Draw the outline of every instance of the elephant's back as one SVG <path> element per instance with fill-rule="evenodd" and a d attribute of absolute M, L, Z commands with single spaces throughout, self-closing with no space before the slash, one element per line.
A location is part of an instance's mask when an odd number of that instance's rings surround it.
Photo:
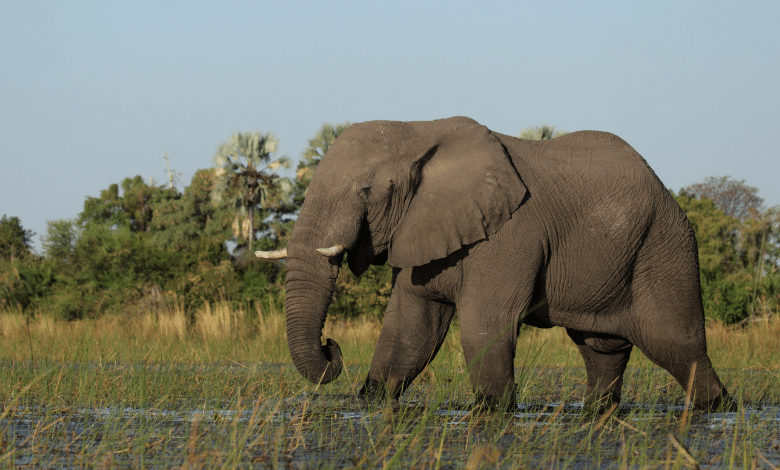
<path fill-rule="evenodd" d="M 579 131 L 548 141 L 540 150 L 538 157 L 540 165 L 547 166 L 551 173 L 564 174 L 568 177 L 580 179 L 589 184 L 616 186 L 634 186 L 638 184 L 663 187 L 655 174 L 641 155 L 620 137 L 610 133 L 594 131 Z"/>
<path fill-rule="evenodd" d="M 642 222 L 651 220 L 655 211 L 671 199 L 670 194 L 641 155 L 621 138 L 611 133 L 595 131 L 578 131 L 553 139 L 542 141 L 528 141 L 506 136 L 499 136 L 509 152 L 521 177 L 528 188 L 531 196 L 528 203 L 536 202 L 555 224 L 577 224 L 595 229 L 602 228 L 610 235 L 618 235 L 614 232 L 622 227 L 630 227 L 632 231 L 643 231 Z"/>
<path fill-rule="evenodd" d="M 641 155 L 623 139 L 611 133 L 598 131 L 577 131 L 558 138 L 541 141 L 528 141 L 505 135 L 497 134 L 502 143 L 506 146 L 522 179 L 542 182 L 542 186 L 536 189 L 542 191 L 546 188 L 554 188 L 559 191 L 558 185 L 566 185 L 591 192 L 606 189 L 646 187 L 652 191 L 663 190 L 663 185 Z"/>

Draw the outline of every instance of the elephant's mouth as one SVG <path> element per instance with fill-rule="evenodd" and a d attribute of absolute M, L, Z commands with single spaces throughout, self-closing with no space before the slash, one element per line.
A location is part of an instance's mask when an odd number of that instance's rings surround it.
<path fill-rule="evenodd" d="M 384 250 L 374 257 L 371 262 L 372 265 L 376 265 L 380 266 L 386 264 L 388 259 L 388 250 Z"/>
<path fill-rule="evenodd" d="M 354 245 L 347 250 L 347 263 L 353 274 L 357 277 L 361 276 L 371 265 L 384 265 L 388 259 L 388 250 L 386 245 L 375 246 L 376 239 L 367 221 L 364 220 Z"/>

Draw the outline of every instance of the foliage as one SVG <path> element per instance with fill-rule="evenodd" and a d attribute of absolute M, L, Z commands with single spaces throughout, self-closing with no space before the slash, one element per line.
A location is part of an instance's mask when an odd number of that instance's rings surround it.
<path fill-rule="evenodd" d="M 77 219 L 48 221 L 47 234 L 43 237 L 44 259 L 39 262 L 27 261 L 5 266 L 0 281 L 3 302 L 28 311 L 46 309 L 65 319 L 101 316 L 104 312 L 128 312 L 135 308 L 142 308 L 150 297 L 158 297 L 162 291 L 176 292 L 177 281 L 199 271 L 209 271 L 204 265 L 218 266 L 229 257 L 224 243 L 230 234 L 212 216 L 220 211 L 212 209 L 208 200 L 200 201 L 185 189 L 185 198 L 176 189 L 149 186 L 139 177 L 123 179 L 121 185 L 113 184 L 97 198 L 91 197 L 85 201 L 84 210 Z M 188 305 L 203 302 L 203 298 L 215 298 L 219 291 L 209 284 L 194 282 L 186 285 L 180 300 Z M 198 187 L 203 174 L 196 174 L 194 188 Z M 174 211 L 174 220 L 165 220 Z M 209 184 L 205 194 L 211 194 Z M 202 212 L 210 213 L 201 218 Z"/>
<path fill-rule="evenodd" d="M 4 225 L 15 226 L 14 259 L 0 263 L 0 306 L 30 313 L 42 310 L 68 320 L 101 316 L 107 313 L 133 315 L 148 308 L 173 303 L 189 309 L 220 300 L 246 302 L 259 298 L 281 298 L 283 265 L 260 261 L 243 249 L 227 250 L 232 236 L 231 225 L 235 220 L 235 208 L 228 205 L 230 193 L 213 191 L 219 183 L 218 171 L 204 169 L 196 172 L 188 186 L 181 192 L 172 184 L 162 187 L 146 182 L 139 176 L 128 178 L 101 191 L 100 197 L 87 197 L 83 211 L 73 220 L 60 219 L 48 222 L 47 231 L 42 240 L 44 255 L 43 259 L 19 258 L 21 247 L 29 247 L 30 232 L 24 231 L 16 218 L 3 219 Z M 279 189 L 282 185 L 274 173 L 258 171 L 254 174 L 265 179 L 263 184 L 269 183 L 257 201 L 267 205 L 261 215 L 289 213 L 293 208 L 280 196 Z M 269 218 L 264 224 L 266 237 L 255 243 L 264 247 L 284 242 L 292 229 L 292 221 Z M 249 154 L 251 161 L 265 160 L 266 169 L 277 167 L 263 155 Z"/>
<path fill-rule="evenodd" d="M 202 169 L 197 171 L 193 177 L 190 185 L 185 188 L 184 193 L 172 198 L 158 202 L 152 206 L 153 217 L 150 223 L 151 231 L 150 243 L 160 248 L 195 253 L 200 257 L 204 256 L 215 263 L 227 258 L 225 242 L 232 237 L 230 227 L 233 215 L 228 207 L 214 203 L 211 197 L 215 179 L 213 170 Z"/>
<path fill-rule="evenodd" d="M 537 141 L 553 139 L 568 134 L 568 132 L 564 130 L 558 130 L 556 131 L 554 126 L 543 125 L 536 127 L 528 127 L 523 129 L 518 136 L 520 139 Z"/>
<path fill-rule="evenodd" d="M 61 267 L 72 266 L 74 262 L 74 253 L 80 232 L 79 227 L 75 220 L 58 219 L 53 221 L 47 221 L 47 232 L 42 238 L 43 253 L 46 258 L 57 264 L 61 265 Z"/>
<path fill-rule="evenodd" d="M 31 316 L 33 311 L 31 307 L 37 306 L 40 299 L 47 294 L 54 280 L 54 273 L 52 264 L 43 259 L 35 258 L 13 259 L 0 265 L 0 309 L 12 309 L 18 311 L 27 311 Z"/>
<path fill-rule="evenodd" d="M 32 244 L 32 237 L 36 234 L 30 230 L 26 230 L 22 227 L 19 217 L 8 217 L 4 214 L 0 222 L 0 260 L 8 260 L 25 257 L 31 254 Z"/>
<path fill-rule="evenodd" d="M 734 180 L 729 176 L 721 177 L 707 177 L 703 183 L 696 183 L 680 190 L 681 192 L 700 199 L 711 199 L 717 207 L 730 217 L 743 220 L 753 217 L 759 217 L 762 211 L 764 200 L 758 194 L 758 188 L 746 185 L 744 180 Z"/>
<path fill-rule="evenodd" d="M 340 317 L 355 317 L 363 315 L 367 315 L 371 317 L 382 318 L 388 303 L 392 287 L 392 268 L 388 263 L 380 266 L 371 266 L 359 278 L 355 277 L 346 265 L 342 267 L 336 282 L 336 291 L 328 314 Z"/>
<path fill-rule="evenodd" d="M 676 200 L 687 216 L 696 234 L 699 251 L 699 258 L 700 268 L 705 279 L 713 279 L 738 270 L 739 257 L 736 250 L 737 244 L 739 222 L 716 207 L 713 201 L 708 199 L 698 199 L 681 192 Z"/>
<path fill-rule="evenodd" d="M 780 264 L 780 245 L 777 238 L 780 233 L 780 219 L 777 209 L 770 209 L 762 213 L 754 211 L 751 217 L 741 220 L 728 215 L 710 199 L 693 197 L 684 188 L 676 199 L 681 208 L 685 211 L 697 236 L 703 302 L 706 315 L 728 325 L 759 316 L 771 315 L 780 305 Z"/>
<path fill-rule="evenodd" d="M 176 198 L 178 193 L 175 189 L 159 187 L 145 183 L 141 175 L 137 175 L 133 178 L 125 178 L 121 183 L 121 195 L 118 184 L 111 184 L 108 189 L 101 191 L 100 198 L 88 197 L 84 205 L 84 210 L 78 218 L 78 223 L 82 226 L 93 223 L 103 223 L 113 227 L 126 227 L 135 232 L 149 232 L 152 215 L 152 206 L 168 199 Z"/>
<path fill-rule="evenodd" d="M 275 171 L 280 168 L 288 168 L 290 164 L 289 159 L 282 157 L 272 160 L 277 147 L 277 139 L 273 134 L 255 131 L 247 133 L 236 133 L 219 146 L 213 158 L 215 165 L 215 183 L 212 190 L 212 199 L 218 203 L 223 199 L 227 199 L 236 212 L 232 227 L 233 233 L 239 246 L 251 245 L 255 241 L 258 228 L 262 233 L 265 228 L 260 224 L 269 216 L 279 217 L 295 211 L 291 200 L 294 184 L 287 178 L 278 176 Z M 255 214 L 258 210 L 262 216 L 256 219 Z"/>

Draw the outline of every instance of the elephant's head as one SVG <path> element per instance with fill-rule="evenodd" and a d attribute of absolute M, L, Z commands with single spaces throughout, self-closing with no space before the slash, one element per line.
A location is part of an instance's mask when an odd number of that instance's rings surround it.
<path fill-rule="evenodd" d="M 357 277 L 372 264 L 382 264 L 387 260 L 394 267 L 403 268 L 423 265 L 486 238 L 497 231 L 523 201 L 526 189 L 500 141 L 486 128 L 469 118 L 457 117 L 430 122 L 399 122 L 377 121 L 355 124 L 340 135 L 323 158 L 313 178 L 287 248 L 286 319 L 289 346 L 295 367 L 313 383 L 326 383 L 336 378 L 341 370 L 341 351 L 331 339 L 322 347 L 321 334 L 342 257 L 346 252 L 349 267 Z"/>

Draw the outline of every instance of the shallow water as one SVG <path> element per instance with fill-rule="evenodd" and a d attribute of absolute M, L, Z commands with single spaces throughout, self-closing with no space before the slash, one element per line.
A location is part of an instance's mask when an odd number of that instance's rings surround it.
<path fill-rule="evenodd" d="M 282 412 L 280 403 L 263 403 L 261 407 L 238 409 L 228 406 L 194 409 L 146 409 L 130 407 L 106 407 L 59 410 L 53 407 L 18 408 L 0 424 L 0 439 L 3 451 L 2 466 L 39 466 L 45 462 L 53 468 L 72 468 L 104 462 L 123 467 L 176 467 L 188 464 L 187 446 L 192 444 L 193 432 L 197 437 L 199 450 L 207 449 L 199 462 L 207 467 L 221 465 L 222 460 L 212 458 L 221 452 L 223 458 L 235 431 L 248 432 L 249 438 L 239 447 L 240 463 L 271 468 L 279 464 L 300 468 L 327 466 L 343 468 L 355 465 L 354 456 L 367 451 L 379 441 L 388 442 L 376 430 L 388 422 L 388 415 L 397 416 L 408 412 L 408 423 L 401 429 L 410 435 L 423 418 L 414 418 L 415 413 L 424 414 L 423 404 L 402 402 L 390 410 L 357 406 L 351 410 L 348 397 L 317 396 L 318 408 L 308 412 L 302 409 L 306 396 L 287 402 Z M 561 466 L 610 468 L 621 464 L 608 453 L 621 454 L 620 442 L 599 443 L 601 449 L 597 459 L 581 450 L 583 440 L 592 439 L 588 431 L 597 425 L 582 414 L 582 403 L 563 404 L 554 402 L 546 405 L 519 403 L 516 412 L 499 417 L 508 431 L 499 435 L 491 431 L 491 415 L 475 416 L 474 412 L 456 404 L 451 409 L 445 404 L 433 411 L 420 435 L 423 439 L 433 436 L 432 442 L 455 442 L 452 446 L 444 445 L 439 460 L 441 468 L 458 468 L 475 452 L 463 448 L 464 435 L 469 432 L 475 440 L 491 441 L 497 452 L 511 453 L 523 448 L 523 437 L 542 431 L 557 436 Z M 756 444 L 765 447 L 760 455 L 773 465 L 780 466 L 780 408 L 755 407 L 727 413 L 694 414 L 686 433 L 685 446 L 701 460 L 708 457 L 716 468 L 725 463 L 719 458 L 739 430 L 756 433 L 757 424 L 763 437 L 752 435 Z M 682 406 L 623 405 L 617 414 L 619 422 L 642 433 L 656 434 L 647 438 L 652 442 L 665 442 L 664 433 L 676 431 L 679 424 L 672 419 L 683 413 Z M 527 451 L 539 453 L 538 463 L 548 462 L 550 450 L 533 437 Z M 291 450 L 288 445 L 297 431 L 304 444 Z M 323 441 L 342 439 L 341 447 L 354 449 L 348 453 Z M 400 441 L 389 444 L 388 459 L 398 449 Z M 267 435 L 252 447 L 255 432 Z M 498 467 L 511 467 L 511 458 Z M 560 450 L 561 444 L 572 448 L 570 452 Z M 658 452 L 651 443 L 645 450 Z M 351 439 L 339 437 L 348 432 Z M 439 437 L 448 432 L 449 438 Z"/>
<path fill-rule="evenodd" d="M 638 468 L 678 463 L 678 469 L 692 464 L 685 452 L 702 468 L 780 467 L 780 409 L 775 400 L 749 402 L 737 412 L 704 414 L 691 412 L 680 405 L 680 392 L 669 393 L 663 388 L 669 379 L 660 371 L 660 379 L 649 388 L 661 390 L 657 403 L 624 403 L 612 417 L 604 420 L 584 414 L 582 403 L 575 400 L 585 371 L 562 369 L 531 370 L 521 402 L 512 413 L 491 413 L 473 409 L 469 391 L 436 402 L 436 384 L 417 384 L 398 401 L 388 404 L 367 404 L 353 395 L 301 390 L 294 393 L 275 393 L 271 398 L 251 397 L 221 401 L 181 397 L 143 407 L 124 403 L 95 406 L 30 401 L 0 409 L 0 467 L 69 468 L 85 467 L 154 468 L 186 467 L 213 468 L 228 466 L 259 468 L 411 468 L 512 468 L 516 467 L 573 468 Z M 146 365 L 146 373 L 216 374 L 221 380 L 224 367 L 162 365 Z M 249 371 L 250 377 L 279 378 L 281 366 L 265 364 Z M 75 367 L 135 371 L 136 365 L 95 366 L 87 364 Z M 642 389 L 633 392 L 630 377 L 623 397 L 644 397 Z M 743 380 L 762 384 L 767 380 L 742 373 Z M 547 402 L 538 397 L 564 397 Z M 238 363 L 237 370 L 248 368 Z"/>
<path fill-rule="evenodd" d="M 191 423 L 208 418 L 234 421 L 240 423 L 249 421 L 258 413 L 256 409 L 211 408 L 192 410 L 167 410 L 118 407 L 76 408 L 67 412 L 60 412 L 42 407 L 29 408 L 17 407 L 14 413 L 16 425 L 33 424 L 39 422 L 37 417 L 78 418 L 97 422 L 108 419 L 119 419 L 135 421 L 148 420 L 167 421 L 177 423 Z M 695 421 L 698 426 L 707 423 L 710 427 L 736 425 L 738 420 L 759 420 L 765 423 L 780 425 L 780 408 L 746 407 L 737 412 L 697 414 Z M 517 404 L 517 412 L 511 413 L 512 417 L 519 419 L 518 425 L 532 425 L 522 420 L 533 420 L 545 422 L 544 418 L 559 414 L 570 420 L 582 420 L 588 418 L 582 413 L 583 403 L 564 404 L 561 413 L 556 413 L 561 403 L 552 403 L 541 406 L 521 403 Z M 669 413 L 682 414 L 684 406 L 644 405 L 622 405 L 617 416 L 631 414 L 626 419 L 633 422 L 666 420 Z M 335 420 L 376 420 L 383 419 L 375 408 L 349 411 L 333 409 L 327 412 L 328 418 Z M 443 424 L 462 424 L 462 419 L 473 414 L 473 411 L 459 408 L 449 409 L 445 405 L 432 412 L 435 416 L 452 419 Z M 299 418 L 300 410 L 285 412 L 271 412 L 268 416 L 272 421 L 281 422 Z M 635 410 L 642 410 L 641 414 L 630 413 Z M 272 404 L 268 404 L 268 408 L 277 408 Z"/>

